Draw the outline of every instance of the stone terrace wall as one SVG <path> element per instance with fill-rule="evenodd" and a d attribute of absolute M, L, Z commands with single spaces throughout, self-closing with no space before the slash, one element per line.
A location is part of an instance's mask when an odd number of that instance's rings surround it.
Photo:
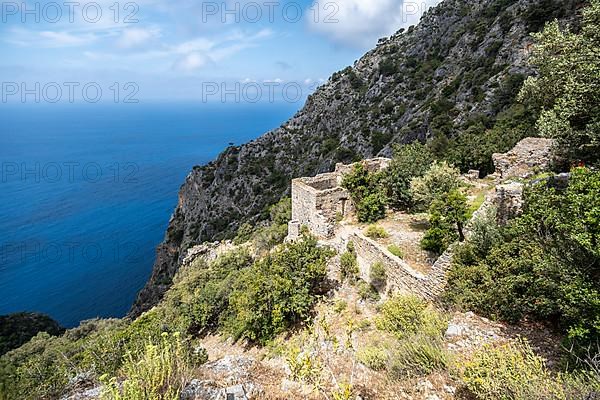
<path fill-rule="evenodd" d="M 392 291 L 393 292 L 398 291 L 406 293 L 414 293 L 424 298 L 432 300 L 438 292 L 438 290 L 428 276 L 416 271 L 412 268 L 404 261 L 391 253 L 385 248 L 373 240 L 361 234 L 355 233 L 348 238 L 354 245 L 358 260 L 361 278 L 366 281 L 370 281 L 369 275 L 371 266 L 378 262 L 382 263 L 386 269 L 387 279 L 387 284 L 384 292 Z"/>

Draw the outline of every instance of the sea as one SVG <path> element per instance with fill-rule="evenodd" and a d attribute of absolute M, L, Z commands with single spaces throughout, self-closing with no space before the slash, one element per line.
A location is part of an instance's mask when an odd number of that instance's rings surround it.
<path fill-rule="evenodd" d="M 133 104 L 0 104 L 0 314 L 27 311 L 46 313 L 66 327 L 78 326 L 81 320 L 124 316 L 151 273 L 156 247 L 162 240 L 171 214 L 177 203 L 178 189 L 193 166 L 207 163 L 229 145 L 245 143 L 278 126 L 294 114 L 300 105 L 296 103 L 215 104 L 197 103 L 144 103 Z"/>

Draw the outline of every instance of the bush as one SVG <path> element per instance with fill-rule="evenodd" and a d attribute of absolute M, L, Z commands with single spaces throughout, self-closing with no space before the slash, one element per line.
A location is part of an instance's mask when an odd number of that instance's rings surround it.
<path fill-rule="evenodd" d="M 391 333 L 400 339 L 418 333 L 434 338 L 439 338 L 445 330 L 447 325 L 439 313 L 424 301 L 414 295 L 396 295 L 385 302 L 381 308 L 381 314 L 375 321 L 378 329 Z"/>
<path fill-rule="evenodd" d="M 387 276 L 385 267 L 380 261 L 371 265 L 370 270 L 369 278 L 370 278 L 371 285 L 380 291 L 384 289 L 386 285 L 387 281 Z"/>
<path fill-rule="evenodd" d="M 379 220 L 384 218 L 386 213 L 386 199 L 383 194 L 379 193 L 373 193 L 360 200 L 356 207 L 357 211 L 358 221 L 362 223 L 368 223 L 375 222 Z"/>
<path fill-rule="evenodd" d="M 565 347 L 574 348 L 576 353 L 597 353 L 596 343 L 600 338 L 600 284 L 598 278 L 600 272 L 600 230 L 597 216 L 600 209 L 600 172 L 578 167 L 572 171 L 567 189 L 558 189 L 545 182 L 537 184 L 526 190 L 524 213 L 502 230 L 501 239 L 477 236 L 473 237 L 477 244 L 469 242 L 455 255 L 447 277 L 448 283 L 445 298 L 451 302 L 494 318 L 515 322 L 528 318 L 548 323 L 567 337 Z"/>
<path fill-rule="evenodd" d="M 378 301 L 381 297 L 374 286 L 368 283 L 363 280 L 359 280 L 357 284 L 359 298 L 363 300 L 374 301 Z"/>
<path fill-rule="evenodd" d="M 397 245 L 395 244 L 391 244 L 386 248 L 395 256 L 401 258 L 405 257 L 404 256 L 403 250 Z"/>
<path fill-rule="evenodd" d="M 364 232 L 365 236 L 366 236 L 373 239 L 384 238 L 390 237 L 386 230 L 382 227 L 375 225 L 370 225 L 370 226 L 366 228 Z"/>
<path fill-rule="evenodd" d="M 600 161 L 600 109 L 597 104 L 600 97 L 600 59 L 596 56 L 600 48 L 600 40 L 598 40 L 598 22 L 600 18 L 600 1 L 592 0 L 589 5 L 583 12 L 581 31 L 577 34 L 571 32 L 567 29 L 562 29 L 557 21 L 547 24 L 543 32 L 533 35 L 536 41 L 530 61 L 540 73 L 527 79 L 520 94 L 520 99 L 528 99 L 539 112 L 539 117 L 536 125 L 541 135 L 556 138 L 558 142 L 556 148 L 561 156 L 573 161 L 582 160 L 589 163 L 596 163 Z"/>
<path fill-rule="evenodd" d="M 427 209 L 435 199 L 454 190 L 459 189 L 462 185 L 460 178 L 460 171 L 444 162 L 434 162 L 426 173 L 421 177 L 416 177 L 411 180 L 411 191 L 415 204 L 422 209 Z"/>
<path fill-rule="evenodd" d="M 469 391 L 479 399 L 555 399 L 564 398 L 563 390 L 559 382 L 553 379 L 546 367 L 542 358 L 534 354 L 527 342 L 521 341 L 496 347 L 485 346 L 474 354 L 472 360 L 467 361 L 461 366 L 462 372 L 461 380 Z"/>
<path fill-rule="evenodd" d="M 346 252 L 341 255 L 340 260 L 340 268 L 341 280 L 343 281 L 347 279 L 354 281 L 358 274 L 359 270 L 357 261 L 356 256 L 353 252 Z"/>
<path fill-rule="evenodd" d="M 383 370 L 386 366 L 388 360 L 388 356 L 385 350 L 375 346 L 367 346 L 362 348 L 357 351 L 357 358 L 360 362 L 368 367 L 373 370 L 378 371 Z"/>
<path fill-rule="evenodd" d="M 144 400 L 148 399 L 165 400 L 178 400 L 181 391 L 191 375 L 190 371 L 193 366 L 201 364 L 207 360 L 206 353 L 201 351 L 201 357 L 193 357 L 193 354 L 183 341 L 178 333 L 171 335 L 164 333 L 161 340 L 157 343 L 150 341 L 146 343 L 144 352 L 139 355 L 131 353 L 126 354 L 121 373 L 126 377 L 120 384 L 116 377 L 109 378 L 106 374 L 100 379 L 104 384 L 102 398 L 108 400 Z"/>
<path fill-rule="evenodd" d="M 464 225 L 468 218 L 468 211 L 465 196 L 456 190 L 453 190 L 448 193 L 441 195 L 432 202 L 429 209 L 429 227 L 421 242 L 421 247 L 425 250 L 431 251 L 437 254 L 442 254 L 448 247 L 452 243 L 457 240 L 464 241 Z"/>
<path fill-rule="evenodd" d="M 294 324 L 307 319 L 317 298 L 326 289 L 322 286 L 326 276 L 326 263 L 333 253 L 328 249 L 317 246 L 317 239 L 306 236 L 299 241 L 286 244 L 254 263 L 252 267 L 243 270 L 233 284 L 233 290 L 229 296 L 229 306 L 227 312 L 227 319 L 224 324 L 225 329 L 236 338 L 245 338 L 260 343 L 264 343 Z"/>
<path fill-rule="evenodd" d="M 61 334 L 65 331 L 58 323 L 45 314 L 31 313 L 22 312 L 3 316 L 0 316 L 0 356 L 13 349 L 18 348 L 40 332 L 44 332 L 54 336 Z"/>
<path fill-rule="evenodd" d="M 440 371 L 445 369 L 448 364 L 448 358 L 442 342 L 440 338 L 434 338 L 418 334 L 401 341 L 399 345 L 394 350 L 390 358 L 390 372 L 398 378 L 412 377 L 428 375 L 435 371 Z"/>
<path fill-rule="evenodd" d="M 348 190 L 356 207 L 359 222 L 368 223 L 377 221 L 385 217 L 386 206 L 387 202 L 381 183 L 382 175 L 369 172 L 362 163 L 356 163 L 351 172 L 343 176 L 342 186 Z"/>

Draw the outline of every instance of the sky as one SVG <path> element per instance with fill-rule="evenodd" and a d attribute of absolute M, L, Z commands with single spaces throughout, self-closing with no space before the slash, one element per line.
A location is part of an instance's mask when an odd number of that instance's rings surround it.
<path fill-rule="evenodd" d="M 403 1 L 399 0 L 231 0 L 209 1 L 187 0 L 141 0 L 131 1 L 103 0 L 89 1 L 60 0 L 54 1 L 2 2 L 0 32 L 0 74 L 2 78 L 2 102 L 110 101 L 119 102 L 146 100 L 257 101 L 304 98 L 334 72 L 352 63 L 376 44 L 378 39 L 417 23 L 423 11 L 440 0 Z"/>

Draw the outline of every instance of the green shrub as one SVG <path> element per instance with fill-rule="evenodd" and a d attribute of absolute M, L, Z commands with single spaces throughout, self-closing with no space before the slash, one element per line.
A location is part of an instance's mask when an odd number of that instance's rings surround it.
<path fill-rule="evenodd" d="M 549 323 L 566 336 L 565 348 L 574 348 L 577 353 L 597 353 L 596 344 L 600 337 L 600 284 L 597 278 L 600 270 L 600 230 L 597 216 L 600 209 L 600 172 L 582 168 L 572 170 L 568 188 L 556 189 L 552 183 L 539 183 L 526 190 L 524 198 L 525 204 L 523 214 L 503 229 L 499 239 L 497 233 L 473 236 L 475 241 L 459 248 L 459 253 L 455 255 L 447 276 L 448 283 L 445 298 L 451 302 L 493 318 L 514 322 L 527 318 Z"/>
<path fill-rule="evenodd" d="M 264 343 L 294 324 L 304 321 L 308 318 L 318 295 L 324 292 L 323 282 L 326 276 L 326 264 L 332 254 L 331 250 L 318 246 L 316 238 L 304 236 L 301 240 L 283 245 L 256 262 L 249 268 L 243 270 L 233 284 L 233 290 L 228 298 L 229 304 L 224 328 L 236 338 L 245 338 L 260 343 Z"/>
<path fill-rule="evenodd" d="M 487 345 L 475 353 L 472 359 L 459 366 L 462 371 L 462 381 L 468 391 L 480 399 L 556 399 L 565 398 L 561 384 L 553 378 L 547 369 L 542 358 L 534 354 L 527 342 L 522 341 L 495 347 Z"/>
<path fill-rule="evenodd" d="M 421 242 L 421 247 L 426 250 L 431 251 L 437 254 L 442 254 L 448 247 L 452 243 L 457 240 L 464 241 L 464 225 L 468 218 L 468 213 L 465 196 L 456 190 L 453 190 L 448 193 L 441 195 L 432 202 L 429 209 L 429 227 Z"/>
<path fill-rule="evenodd" d="M 347 279 L 354 281 L 359 273 L 358 263 L 355 254 L 351 252 L 344 252 L 340 257 L 340 279 L 343 281 Z"/>
<path fill-rule="evenodd" d="M 13 349 L 18 348 L 40 332 L 44 332 L 54 336 L 61 334 L 65 331 L 58 323 L 45 314 L 21 312 L 2 316 L 0 316 L 0 356 Z"/>
<path fill-rule="evenodd" d="M 600 110 L 598 106 L 600 95 L 600 59 L 596 56 L 600 48 L 598 37 L 598 22 L 600 18 L 600 0 L 591 0 L 588 7 L 583 10 L 582 26 L 578 33 L 574 33 L 568 29 L 562 29 L 557 20 L 547 24 L 543 31 L 534 35 L 535 41 L 530 62 L 540 73 L 527 79 L 520 94 L 520 100 L 528 99 L 540 113 L 536 125 L 541 136 L 555 138 L 558 142 L 556 148 L 562 158 L 574 161 L 582 160 L 589 163 L 596 163 L 600 161 Z"/>
<path fill-rule="evenodd" d="M 125 355 L 123 366 L 121 371 L 125 378 L 120 384 L 116 377 L 109 378 L 107 374 L 100 378 L 104 385 L 101 399 L 112 400 L 145 400 L 149 399 L 164 400 L 177 400 L 183 387 L 191 377 L 191 368 L 208 360 L 204 351 L 200 357 L 194 357 L 187 344 L 182 341 L 178 333 L 171 335 L 164 333 L 160 341 L 156 343 L 152 341 L 146 341 L 145 348 L 141 354 L 136 354 L 129 352 Z"/>
<path fill-rule="evenodd" d="M 381 308 L 380 315 L 375 321 L 378 329 L 391 333 L 400 339 L 404 338 L 410 335 L 418 333 L 435 338 L 440 338 L 447 326 L 441 315 L 424 301 L 414 295 L 396 295 L 385 302 Z"/>
<path fill-rule="evenodd" d="M 381 297 L 374 286 L 368 283 L 363 280 L 359 280 L 357 284 L 359 298 L 363 300 L 374 301 L 378 301 Z"/>
<path fill-rule="evenodd" d="M 385 267 L 380 261 L 371 265 L 370 270 L 369 276 L 371 284 L 375 288 L 380 291 L 384 289 L 386 285 L 387 281 L 387 276 Z"/>
<path fill-rule="evenodd" d="M 401 340 L 399 344 L 393 351 L 390 357 L 390 371 L 395 377 L 400 378 L 430 375 L 433 371 L 440 371 L 445 370 L 448 364 L 448 357 L 443 345 L 441 338 L 434 338 L 423 335 L 417 334 Z"/>
<path fill-rule="evenodd" d="M 383 370 L 386 366 L 388 360 L 388 356 L 385 350 L 375 346 L 367 346 L 358 350 L 356 355 L 358 360 L 363 364 L 373 370 L 378 371 Z"/>
<path fill-rule="evenodd" d="M 360 200 L 356 207 L 357 209 L 357 213 L 358 221 L 362 223 L 368 223 L 375 222 L 379 220 L 384 218 L 386 214 L 386 199 L 382 193 L 373 193 Z"/>
<path fill-rule="evenodd" d="M 403 251 L 398 245 L 394 244 L 390 244 L 387 248 L 390 253 L 391 253 L 397 257 L 402 258 L 404 257 L 404 253 Z"/>
<path fill-rule="evenodd" d="M 375 222 L 385 217 L 387 200 L 384 193 L 384 189 L 381 186 L 382 175 L 369 172 L 362 163 L 358 163 L 353 166 L 352 171 L 343 176 L 342 186 L 350 192 L 353 201 L 356 206 L 358 221 L 366 223 Z"/>
<path fill-rule="evenodd" d="M 377 225 L 371 225 L 366 228 L 364 232 L 365 236 L 366 236 L 373 239 L 384 238 L 390 237 L 388 233 L 384 228 Z"/>

